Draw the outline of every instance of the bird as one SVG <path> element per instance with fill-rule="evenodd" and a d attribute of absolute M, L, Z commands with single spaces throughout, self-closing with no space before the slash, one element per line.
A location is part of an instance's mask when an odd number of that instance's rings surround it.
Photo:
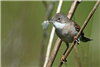
<path fill-rule="evenodd" d="M 51 18 L 53 19 L 49 20 L 50 24 L 51 22 L 55 28 L 55 31 L 57 35 L 61 40 L 65 42 L 67 47 L 63 54 L 64 56 L 66 52 L 69 47 L 69 43 L 72 43 L 75 39 L 75 35 L 76 37 L 81 28 L 80 27 L 77 23 L 72 20 L 71 20 L 63 13 L 61 12 L 56 14 Z M 81 42 L 79 41 L 86 42 L 94 40 L 89 38 L 85 36 L 84 37 L 84 33 L 83 30 L 80 36 L 76 41 L 77 41 L 77 45 L 78 44 Z"/>

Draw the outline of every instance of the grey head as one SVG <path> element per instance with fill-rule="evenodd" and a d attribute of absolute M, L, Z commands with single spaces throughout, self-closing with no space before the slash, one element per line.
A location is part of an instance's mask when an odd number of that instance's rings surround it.
<path fill-rule="evenodd" d="M 64 13 L 58 13 L 54 15 L 50 21 L 50 22 L 54 22 L 65 23 L 69 23 L 70 20 L 69 19 Z"/>

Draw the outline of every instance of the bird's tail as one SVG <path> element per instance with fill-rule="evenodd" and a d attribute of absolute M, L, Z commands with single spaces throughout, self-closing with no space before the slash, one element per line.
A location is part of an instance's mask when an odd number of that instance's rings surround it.
<path fill-rule="evenodd" d="M 80 37 L 80 40 L 83 42 L 92 41 L 94 39 L 91 39 L 83 35 Z"/>

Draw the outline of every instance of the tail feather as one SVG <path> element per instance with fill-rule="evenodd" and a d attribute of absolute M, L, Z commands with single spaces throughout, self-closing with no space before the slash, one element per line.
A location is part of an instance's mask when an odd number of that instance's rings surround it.
<path fill-rule="evenodd" d="M 83 35 L 80 37 L 80 40 L 83 42 L 92 41 L 94 39 L 91 39 Z"/>

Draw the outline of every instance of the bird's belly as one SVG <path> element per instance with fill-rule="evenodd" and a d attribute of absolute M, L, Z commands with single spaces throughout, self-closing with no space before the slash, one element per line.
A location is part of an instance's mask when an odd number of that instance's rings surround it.
<path fill-rule="evenodd" d="M 56 30 L 56 33 L 59 38 L 63 41 L 69 43 L 73 42 L 74 38 L 75 35 L 76 37 L 77 33 L 76 31 L 76 34 L 73 30 L 72 32 L 65 31 L 67 32 L 63 32 L 63 30 L 59 31 L 60 30 Z M 74 35 L 73 33 L 74 32 Z"/>
<path fill-rule="evenodd" d="M 58 35 L 58 37 L 60 37 L 62 41 L 69 43 L 71 43 L 73 41 L 73 37 L 75 36 L 65 35 L 67 36 L 62 35 Z"/>
<path fill-rule="evenodd" d="M 62 41 L 69 43 L 71 43 L 73 41 L 73 37 L 68 35 L 69 36 L 66 36 L 60 37 Z"/>

